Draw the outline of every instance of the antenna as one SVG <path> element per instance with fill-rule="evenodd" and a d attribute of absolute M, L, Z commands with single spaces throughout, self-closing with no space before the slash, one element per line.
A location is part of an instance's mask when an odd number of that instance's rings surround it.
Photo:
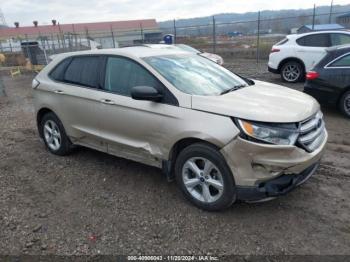
<path fill-rule="evenodd" d="M 0 10 L 0 24 L 5 25 L 7 25 L 4 14 L 3 13 L 1 7 Z"/>

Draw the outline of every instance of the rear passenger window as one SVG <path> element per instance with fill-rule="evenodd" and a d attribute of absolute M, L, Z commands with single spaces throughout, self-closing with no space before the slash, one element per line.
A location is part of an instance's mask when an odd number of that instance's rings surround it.
<path fill-rule="evenodd" d="M 333 67 L 350 67 L 350 54 L 349 54 L 345 56 L 332 63 L 330 66 Z"/>
<path fill-rule="evenodd" d="M 128 59 L 117 57 L 109 57 L 107 61 L 106 74 L 105 79 L 105 83 L 104 88 L 109 91 L 119 94 L 123 95 L 130 96 L 130 91 L 132 87 L 139 86 L 151 86 L 155 88 L 159 87 L 161 85 L 156 78 L 152 75 L 144 68 L 140 65 Z"/>
<path fill-rule="evenodd" d="M 329 47 L 330 45 L 330 43 L 329 34 L 313 34 L 315 35 L 311 35 L 305 36 L 296 40 L 296 41 L 300 46 L 315 47 Z"/>
<path fill-rule="evenodd" d="M 349 44 L 350 44 L 350 35 L 342 34 L 338 33 L 338 34 L 333 33 L 332 35 L 331 33 L 331 38 L 332 46 L 342 45 Z"/>
<path fill-rule="evenodd" d="M 50 72 L 49 76 L 53 79 L 57 81 L 63 81 L 64 73 L 67 66 L 70 63 L 71 59 L 69 58 L 70 59 L 66 59 L 61 62 Z"/>
<path fill-rule="evenodd" d="M 83 57 L 74 57 L 65 72 L 63 79 L 63 81 L 70 83 L 81 85 L 89 87 L 97 87 L 99 72 L 99 56 L 89 56 Z"/>

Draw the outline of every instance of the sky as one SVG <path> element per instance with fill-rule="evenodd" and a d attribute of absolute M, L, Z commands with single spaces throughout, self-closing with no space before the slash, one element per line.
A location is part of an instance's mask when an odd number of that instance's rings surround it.
<path fill-rule="evenodd" d="M 66 23 L 93 22 L 141 19 L 150 18 L 154 18 L 161 21 L 184 18 L 198 17 L 221 13 L 229 13 L 231 12 L 240 13 L 263 10 L 295 9 L 312 8 L 315 1 L 318 6 L 325 5 L 330 5 L 331 0 L 295 0 L 291 1 L 275 0 L 192 0 L 58 0 L 54 1 L 48 0 L 0 0 L 0 6 L 8 25 L 13 26 L 14 21 L 18 21 L 22 26 L 27 25 L 32 25 L 32 21 L 36 20 L 41 24 L 50 24 L 52 19 L 55 19 L 62 24 Z M 334 0 L 334 5 L 350 4 L 350 0 Z"/>

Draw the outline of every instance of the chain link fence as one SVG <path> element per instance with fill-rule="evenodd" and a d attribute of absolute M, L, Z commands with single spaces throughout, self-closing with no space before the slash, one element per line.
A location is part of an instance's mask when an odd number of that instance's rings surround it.
<path fill-rule="evenodd" d="M 338 12 L 318 14 L 273 18 L 263 17 L 259 11 L 256 19 L 241 21 L 217 22 L 215 16 L 206 24 L 181 25 L 181 21 L 174 21 L 171 27 L 160 27 L 160 29 L 144 29 L 141 27 L 134 30 L 122 31 L 111 28 L 102 32 L 89 32 L 87 29 L 84 33 L 69 32 L 65 32 L 45 34 L 39 34 L 35 37 L 23 36 L 19 36 L 6 39 L 0 39 L 0 51 L 7 59 L 1 64 L 4 66 L 17 66 L 24 65 L 29 62 L 34 65 L 45 65 L 50 61 L 50 57 L 55 54 L 83 50 L 106 48 L 115 48 L 138 45 L 149 43 L 160 43 L 166 34 L 172 34 L 174 37 L 174 42 L 178 44 L 186 44 L 203 51 L 216 53 L 227 59 L 241 58 L 254 59 L 258 62 L 267 59 L 271 49 L 272 45 L 284 38 L 287 34 L 298 33 L 297 29 L 305 25 L 315 25 L 338 21 L 337 17 L 347 12 Z M 350 28 L 350 22 L 348 18 L 348 24 L 343 24 L 345 27 Z"/>

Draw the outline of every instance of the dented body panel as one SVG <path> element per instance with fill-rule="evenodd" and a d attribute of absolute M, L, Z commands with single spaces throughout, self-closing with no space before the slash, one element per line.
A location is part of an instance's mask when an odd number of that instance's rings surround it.
<path fill-rule="evenodd" d="M 221 152 L 224 156 L 234 176 L 236 185 L 245 186 L 254 186 L 258 183 L 284 174 L 298 174 L 320 160 L 324 151 L 327 139 L 327 134 L 326 138 L 322 144 L 318 149 L 311 153 L 306 152 L 305 150 L 295 146 L 283 146 L 260 144 L 237 138 L 221 149 Z"/>

